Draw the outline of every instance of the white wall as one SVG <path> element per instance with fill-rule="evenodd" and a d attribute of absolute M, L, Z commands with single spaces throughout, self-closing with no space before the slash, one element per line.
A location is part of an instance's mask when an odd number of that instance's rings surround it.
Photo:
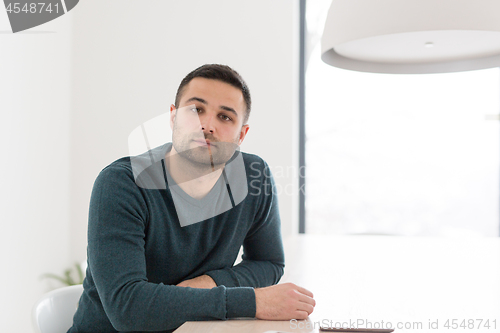
<path fill-rule="evenodd" d="M 130 132 L 145 121 L 166 112 L 173 101 L 178 84 L 187 73 L 205 63 L 222 63 L 233 67 L 246 79 L 252 93 L 253 105 L 249 132 L 241 150 L 261 155 L 276 170 L 289 169 L 289 175 L 279 175 L 276 180 L 279 187 L 290 189 L 295 180 L 290 168 L 296 166 L 296 123 L 297 115 L 298 2 L 289 0 L 257 1 L 230 0 L 206 1 L 171 1 L 157 0 L 138 3 L 134 0 L 87 0 L 80 2 L 75 12 L 73 97 L 71 183 L 72 256 L 82 261 L 85 257 L 88 203 L 92 185 L 99 171 L 114 160 L 128 154 L 127 139 Z M 279 196 L 284 235 L 296 230 L 296 195 L 283 194 Z"/>
<path fill-rule="evenodd" d="M 86 0 L 80 2 L 69 14 L 23 33 L 11 34 L 6 12 L 0 10 L 0 139 L 2 182 L 0 188 L 0 209 L 3 229 L 0 237 L 2 272 L 0 279 L 0 332 L 31 332 L 30 311 L 37 298 L 57 284 L 38 279 L 44 272 L 60 274 L 74 262 L 85 260 L 88 205 L 92 185 L 99 171 L 114 160 L 128 154 L 127 139 L 130 132 L 143 122 L 168 111 L 180 80 L 191 70 L 205 63 L 225 63 L 239 71 L 248 83 L 253 97 L 253 107 L 249 133 L 241 150 L 261 155 L 280 174 L 275 178 L 279 187 L 290 189 L 297 181 L 290 168 L 296 167 L 297 125 L 298 0 L 238 0 L 196 1 L 152 0 L 145 2 L 126 0 Z M 297 231 L 297 196 L 282 192 L 279 196 L 284 235 Z"/>
<path fill-rule="evenodd" d="M 65 16 L 24 33 L 12 34 L 5 10 L 0 10 L 0 168 L 2 177 L 0 189 L 0 216 L 2 229 L 0 233 L 0 332 L 19 333 L 31 332 L 30 310 L 35 301 L 51 287 L 60 286 L 45 280 L 39 280 L 43 273 L 60 273 L 72 263 L 70 256 L 69 190 L 70 134 L 70 16 Z"/>

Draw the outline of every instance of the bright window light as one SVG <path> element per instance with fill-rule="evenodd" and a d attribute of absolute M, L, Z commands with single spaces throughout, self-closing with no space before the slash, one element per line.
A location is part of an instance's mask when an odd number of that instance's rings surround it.
<path fill-rule="evenodd" d="M 325 64 L 320 60 L 320 46 L 318 42 L 310 53 L 306 74 L 306 233 L 365 234 L 380 234 L 426 236 L 499 236 L 500 140 L 499 128 L 500 74 L 498 69 L 446 74 L 402 75 L 363 73 L 338 69 Z"/>

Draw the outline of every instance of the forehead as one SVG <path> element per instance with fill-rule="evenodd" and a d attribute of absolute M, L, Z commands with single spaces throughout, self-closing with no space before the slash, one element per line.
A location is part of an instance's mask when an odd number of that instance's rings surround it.
<path fill-rule="evenodd" d="M 206 101 L 210 106 L 215 107 L 226 106 L 235 109 L 239 114 L 244 112 L 246 107 L 242 92 L 237 88 L 225 82 L 217 80 L 197 77 L 193 79 L 184 87 L 180 101 L 180 105 L 184 105 L 190 99 L 194 97 L 200 98 Z"/>

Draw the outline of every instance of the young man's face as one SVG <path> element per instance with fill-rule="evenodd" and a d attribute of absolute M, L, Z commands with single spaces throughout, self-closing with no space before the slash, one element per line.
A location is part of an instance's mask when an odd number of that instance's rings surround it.
<path fill-rule="evenodd" d="M 243 142 L 249 127 L 243 124 L 246 110 L 246 105 L 242 93 L 239 89 L 221 81 L 197 77 L 193 79 L 185 86 L 180 99 L 178 110 L 171 104 L 171 126 L 173 130 L 173 147 L 176 152 L 194 163 L 208 165 L 219 165 L 224 163 L 233 155 L 236 148 Z"/>

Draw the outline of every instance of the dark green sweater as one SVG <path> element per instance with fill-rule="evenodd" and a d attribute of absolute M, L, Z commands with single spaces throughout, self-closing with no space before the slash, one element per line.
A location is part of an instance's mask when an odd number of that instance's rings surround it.
<path fill-rule="evenodd" d="M 88 266 L 83 293 L 70 332 L 133 332 L 150 331 L 169 332 L 187 321 L 225 319 L 239 317 L 255 317 L 255 288 L 276 284 L 282 275 L 284 267 L 284 257 L 280 231 L 280 221 L 274 183 L 266 163 L 255 155 L 240 153 L 243 157 L 248 185 L 248 193 L 242 202 L 221 214 L 197 223 L 181 227 L 168 184 L 164 189 L 145 189 L 136 184 L 129 157 L 119 159 L 101 171 L 95 182 L 90 203 L 88 237 Z M 181 282 L 205 274 L 211 276 L 218 286 L 212 289 L 201 289 L 176 287 Z M 233 265 L 242 244 L 244 248 L 243 261 L 237 265 Z M 155 167 L 164 166 L 164 161 L 157 161 Z M 167 151 L 172 146 L 167 143 Z"/>

